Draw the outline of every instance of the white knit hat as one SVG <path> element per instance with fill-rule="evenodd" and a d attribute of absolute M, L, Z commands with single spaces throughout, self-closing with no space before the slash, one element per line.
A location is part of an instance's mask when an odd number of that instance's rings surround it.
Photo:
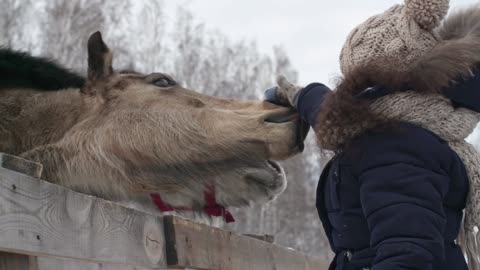
<path fill-rule="evenodd" d="M 449 6 L 449 0 L 405 0 L 404 5 L 395 5 L 383 13 L 372 17 L 355 28 L 348 36 L 340 55 L 340 62 L 342 73 L 345 75 L 360 66 L 370 64 L 405 69 L 416 59 L 432 48 L 439 42 L 439 38 L 434 30 L 440 23 L 447 13 Z"/>

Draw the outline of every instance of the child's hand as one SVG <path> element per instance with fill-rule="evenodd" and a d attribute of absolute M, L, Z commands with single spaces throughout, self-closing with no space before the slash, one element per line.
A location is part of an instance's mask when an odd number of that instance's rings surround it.
<path fill-rule="evenodd" d="M 269 101 L 275 104 L 282 106 L 292 107 L 296 108 L 296 100 L 299 93 L 303 88 L 295 85 L 288 81 L 286 77 L 282 75 L 277 77 L 277 86 L 273 88 L 266 90 L 265 95 L 265 100 Z"/>

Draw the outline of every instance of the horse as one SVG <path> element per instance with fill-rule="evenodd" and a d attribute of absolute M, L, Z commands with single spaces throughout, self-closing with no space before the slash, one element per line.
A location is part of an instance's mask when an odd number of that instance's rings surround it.
<path fill-rule="evenodd" d="M 145 74 L 133 71 L 117 71 L 112 68 L 113 54 L 98 31 L 88 38 L 87 47 L 88 72 L 84 78 L 51 60 L 8 49 L 0 50 L 0 101 L 0 151 L 43 164 L 42 179 L 79 192 L 118 202 L 135 201 L 144 204 L 160 199 L 163 206 L 174 209 L 189 209 L 202 212 L 208 206 L 241 207 L 273 200 L 287 187 L 285 173 L 277 161 L 284 160 L 302 151 L 307 128 L 302 123 L 294 110 L 264 101 L 248 101 L 209 96 L 182 87 L 172 76 L 162 73 Z"/>

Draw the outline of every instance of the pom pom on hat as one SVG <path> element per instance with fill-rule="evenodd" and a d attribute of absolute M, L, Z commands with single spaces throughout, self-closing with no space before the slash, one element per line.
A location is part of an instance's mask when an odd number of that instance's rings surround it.
<path fill-rule="evenodd" d="M 422 28 L 426 30 L 431 30 L 438 26 L 443 19 L 446 15 L 448 11 L 449 7 L 449 0 L 405 0 L 406 12 L 407 16 L 409 16 Z"/>

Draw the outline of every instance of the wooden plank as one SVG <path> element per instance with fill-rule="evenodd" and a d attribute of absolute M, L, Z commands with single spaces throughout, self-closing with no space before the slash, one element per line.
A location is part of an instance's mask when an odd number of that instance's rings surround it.
<path fill-rule="evenodd" d="M 0 167 L 16 171 L 36 178 L 40 178 L 42 173 L 43 167 L 40 163 L 38 163 L 15 156 L 7 154 L 0 152 Z"/>
<path fill-rule="evenodd" d="M 7 163 L 4 155 L 0 155 L 1 164 L 15 164 L 14 171 L 0 167 L 0 251 L 25 254 L 31 256 L 19 255 L 10 256 L 9 263 L 16 262 L 22 270 L 28 258 L 28 270 L 47 270 L 114 269 L 129 270 L 164 269 L 168 266 L 177 269 L 218 269 L 281 270 L 285 269 L 314 270 L 328 269 L 328 263 L 317 258 L 309 257 L 289 249 L 265 242 L 271 240 L 268 236 L 261 237 L 263 241 L 197 223 L 176 217 L 161 218 L 137 211 L 91 196 L 84 195 L 22 174 L 15 171 L 26 172 L 35 176 L 38 169 L 29 169 L 28 161 L 8 157 Z M 14 256 L 20 256 L 18 261 Z"/>
<path fill-rule="evenodd" d="M 282 247 L 249 237 L 236 235 L 231 232 L 199 224 L 176 217 L 164 217 L 165 225 L 165 237 L 167 244 L 167 260 L 169 265 L 172 266 L 196 269 L 204 269 L 219 270 L 223 269 L 236 270 L 269 270 L 273 269 L 278 270 L 317 270 L 328 269 L 328 262 L 322 260 L 314 257 L 310 257 L 290 249 Z"/>
<path fill-rule="evenodd" d="M 38 270 L 35 260 L 32 259 L 32 256 L 10 253 L 0 252 L 0 270 Z"/>
<path fill-rule="evenodd" d="M 84 195 L 41 180 L 24 175 L 4 168 L 0 168 L 0 251 L 11 252 L 39 256 L 52 256 L 103 263 L 116 263 L 148 268 L 160 268 L 166 266 L 165 244 L 163 236 L 163 222 L 162 218 L 137 211 L 91 196 Z"/>
<path fill-rule="evenodd" d="M 55 258 L 43 257 L 37 257 L 36 260 L 37 260 L 38 270 L 150 270 L 154 268 L 145 268 L 126 265 L 97 263 L 91 262 L 71 260 Z"/>

